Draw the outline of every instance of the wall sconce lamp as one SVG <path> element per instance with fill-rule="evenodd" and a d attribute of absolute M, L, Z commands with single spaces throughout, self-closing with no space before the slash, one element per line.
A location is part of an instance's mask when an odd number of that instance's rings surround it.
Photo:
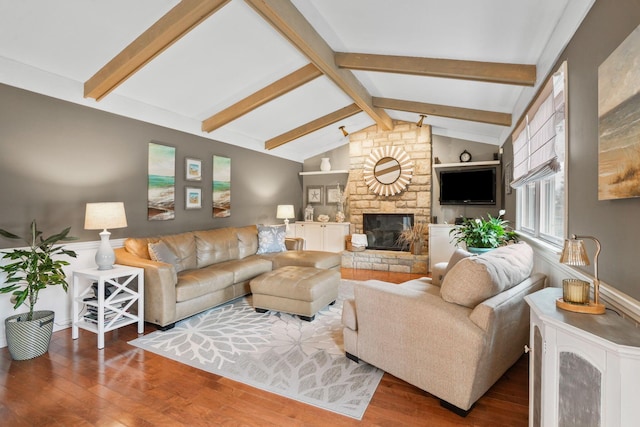
<path fill-rule="evenodd" d="M 289 218 L 295 218 L 294 205 L 278 205 L 277 210 L 276 219 L 284 219 L 284 223 L 286 227 L 285 226 L 287 233 L 289 230 Z"/>
<path fill-rule="evenodd" d="M 421 113 L 419 121 L 416 124 L 417 127 L 422 127 L 423 123 L 425 117 L 427 117 L 426 115 L 422 115 Z"/>
<path fill-rule="evenodd" d="M 127 223 L 124 205 L 122 202 L 107 202 L 103 203 L 87 203 L 86 207 L 84 228 L 88 230 L 97 230 L 102 229 L 103 231 L 99 233 L 101 240 L 98 250 L 95 256 L 95 260 L 99 270 L 107 270 L 112 269 L 115 261 L 115 254 L 109 241 L 110 233 L 106 229 L 121 228 L 127 227 Z"/>
<path fill-rule="evenodd" d="M 346 137 L 350 134 L 349 133 L 345 128 L 345 126 L 340 126 L 339 128 L 342 132 L 343 136 Z"/>
<path fill-rule="evenodd" d="M 594 258 L 594 300 L 589 300 L 589 283 L 584 281 L 575 279 L 567 279 L 563 280 L 563 298 L 556 301 L 557 306 L 565 310 L 582 313 L 595 314 L 601 314 L 605 313 L 606 309 L 604 305 L 600 303 L 599 291 L 598 258 L 601 250 L 601 246 L 599 240 L 591 236 L 577 236 L 573 234 L 570 239 L 566 239 L 560 259 L 561 263 L 574 266 L 585 266 L 590 264 L 583 239 L 589 239 L 593 240 L 596 246 L 596 252 Z"/>

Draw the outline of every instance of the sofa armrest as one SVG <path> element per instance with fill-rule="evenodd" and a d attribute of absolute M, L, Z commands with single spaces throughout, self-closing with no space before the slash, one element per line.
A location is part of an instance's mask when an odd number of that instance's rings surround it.
<path fill-rule="evenodd" d="M 432 277 L 432 282 L 431 282 L 433 285 L 440 286 L 443 280 L 448 264 L 447 262 L 441 262 L 439 263 L 438 263 L 433 266 Z"/>
<path fill-rule="evenodd" d="M 152 323 L 164 326 L 175 322 L 176 318 L 176 293 L 177 275 L 174 267 L 170 264 L 144 259 L 130 253 L 124 248 L 115 248 L 116 263 L 131 266 L 144 268 L 145 286 L 144 298 L 145 314 L 145 320 Z"/>
<path fill-rule="evenodd" d="M 305 249 L 304 248 L 304 240 L 305 239 L 296 237 L 294 238 L 287 237 L 286 239 L 285 237 L 285 245 L 288 251 L 296 251 Z"/>

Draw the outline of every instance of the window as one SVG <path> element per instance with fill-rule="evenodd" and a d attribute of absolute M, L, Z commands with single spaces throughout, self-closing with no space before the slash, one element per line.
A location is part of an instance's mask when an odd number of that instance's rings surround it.
<path fill-rule="evenodd" d="M 514 179 L 510 185 L 517 190 L 517 212 L 516 227 L 519 231 L 558 245 L 562 244 L 565 234 L 565 169 L 564 165 L 566 141 L 565 126 L 566 110 L 566 62 L 555 74 L 548 80 L 515 130 L 512 136 L 514 156 Z"/>

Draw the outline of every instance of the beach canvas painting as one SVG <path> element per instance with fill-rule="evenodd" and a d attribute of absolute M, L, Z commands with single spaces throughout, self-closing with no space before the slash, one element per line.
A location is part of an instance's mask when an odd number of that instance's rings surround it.
<path fill-rule="evenodd" d="M 148 152 L 148 220 L 169 220 L 175 218 L 175 147 L 168 146 L 154 143 L 149 143 Z"/>
<path fill-rule="evenodd" d="M 213 155 L 213 180 L 212 184 L 213 190 L 213 216 L 218 218 L 225 217 L 229 217 L 231 214 L 230 193 L 231 179 L 231 159 L 226 157 L 218 156 Z"/>
<path fill-rule="evenodd" d="M 599 143 L 598 200 L 640 197 L 640 25 L 625 40 L 598 68 L 598 111 Z"/>

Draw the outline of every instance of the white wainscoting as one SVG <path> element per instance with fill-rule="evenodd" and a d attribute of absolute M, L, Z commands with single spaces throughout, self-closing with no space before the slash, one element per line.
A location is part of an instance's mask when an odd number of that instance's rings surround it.
<path fill-rule="evenodd" d="M 55 313 L 54 332 L 71 326 L 71 298 L 72 292 L 65 293 L 61 287 L 60 286 L 50 287 L 40 292 L 38 303 L 36 305 L 36 310 L 53 310 Z M 74 250 L 77 254 L 77 258 L 65 257 L 71 264 L 64 269 L 67 276 L 67 281 L 71 287 L 73 280 L 73 271 L 80 269 L 95 267 L 95 254 L 99 245 L 100 241 L 70 243 L 64 244 L 65 249 Z M 4 319 L 10 315 L 25 312 L 28 310 L 25 306 L 15 311 L 10 301 L 10 294 L 0 294 L 0 348 L 6 347 L 6 339 Z M 113 248 L 116 248 L 124 246 L 124 239 L 114 239 L 110 241 Z M 0 275 L 0 283 L 4 284 L 5 277 Z M 2 249 L 0 252 L 7 251 L 11 249 Z"/>
<path fill-rule="evenodd" d="M 549 280 L 549 286 L 562 287 L 562 280 L 568 278 L 575 278 L 587 281 L 593 284 L 593 277 L 585 274 L 582 271 L 559 262 L 561 249 L 521 235 L 521 240 L 525 241 L 533 247 L 535 256 L 534 263 L 534 271 L 546 274 Z M 600 293 L 601 301 L 609 308 L 614 310 L 624 317 L 636 322 L 636 326 L 640 326 L 640 301 L 633 298 L 616 289 L 613 285 L 600 281 Z M 589 254 L 591 260 L 593 255 Z"/>

